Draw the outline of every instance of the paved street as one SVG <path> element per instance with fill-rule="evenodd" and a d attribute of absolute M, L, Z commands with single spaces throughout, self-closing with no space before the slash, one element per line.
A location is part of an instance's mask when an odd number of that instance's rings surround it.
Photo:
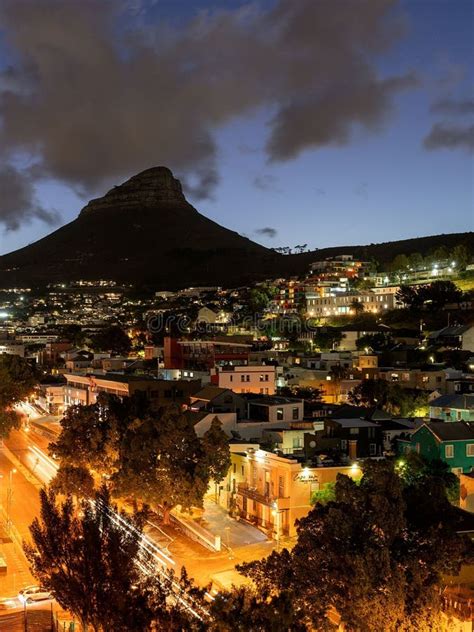
<path fill-rule="evenodd" d="M 18 470 L 2 449 L 0 453 L 0 511 L 3 540 L 1 547 L 1 553 L 7 564 L 7 575 L 0 575 L 0 593 L 3 597 L 14 596 L 24 586 L 35 582 L 29 571 L 28 566 L 20 545 L 21 540 L 29 538 L 29 526 L 39 511 L 38 485 L 34 485 L 26 479 L 22 472 Z M 13 524 L 11 530 L 6 526 L 9 519 Z"/>
<path fill-rule="evenodd" d="M 158 538 L 152 529 L 148 535 L 161 546 L 166 545 L 174 562 L 173 567 L 178 573 L 183 564 L 193 578 L 203 587 L 211 582 L 220 587 L 227 587 L 234 583 L 241 583 L 245 581 L 235 570 L 235 564 L 266 556 L 275 548 L 275 542 L 267 540 L 264 534 L 251 525 L 231 519 L 225 510 L 219 506 L 210 497 L 205 500 L 205 511 L 201 514 L 200 523 L 217 535 L 221 535 L 224 546 L 222 552 L 216 553 L 208 550 L 199 544 L 191 540 L 172 526 L 160 526 L 172 541 L 168 544 L 162 536 Z M 11 451 L 11 456 L 16 462 L 18 471 L 15 481 L 18 486 L 14 490 L 12 513 L 14 520 L 18 520 L 23 537 L 28 535 L 28 526 L 39 507 L 37 493 L 41 485 L 40 481 L 47 483 L 54 475 L 54 468 L 47 456 L 49 440 L 31 428 L 29 432 L 21 431 L 14 431 L 6 442 L 7 449 Z M 3 454 L 3 461 L 6 473 L 13 465 Z M 17 495 L 21 498 L 15 507 Z"/>

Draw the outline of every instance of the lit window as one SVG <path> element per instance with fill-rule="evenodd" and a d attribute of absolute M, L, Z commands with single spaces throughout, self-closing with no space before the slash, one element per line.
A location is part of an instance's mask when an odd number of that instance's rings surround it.
<path fill-rule="evenodd" d="M 454 446 L 451 444 L 449 444 L 445 446 L 445 458 L 454 458 Z"/>
<path fill-rule="evenodd" d="M 466 456 L 473 457 L 474 457 L 474 443 L 470 444 L 467 444 L 466 447 Z"/>

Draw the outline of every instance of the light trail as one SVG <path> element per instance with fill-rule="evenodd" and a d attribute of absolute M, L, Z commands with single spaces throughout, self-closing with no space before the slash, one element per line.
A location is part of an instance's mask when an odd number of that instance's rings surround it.
<path fill-rule="evenodd" d="M 175 561 L 168 555 L 152 540 L 145 534 L 141 532 L 121 515 L 109 508 L 104 507 L 113 522 L 128 534 L 138 538 L 140 553 L 140 559 L 137 563 L 140 569 L 148 576 L 158 572 L 165 580 L 170 581 L 165 569 L 175 565 Z M 32 471 L 41 476 L 42 482 L 49 483 L 55 476 L 59 468 L 57 463 L 36 446 L 32 445 L 30 449 L 30 457 L 33 461 Z M 197 603 L 189 604 L 180 594 L 181 588 L 178 582 L 173 579 L 170 583 L 173 589 L 174 598 L 194 616 L 200 620 L 204 617 L 209 617 L 209 613 Z M 206 594 L 212 600 L 212 595 Z M 200 615 L 197 609 L 202 611 Z"/>

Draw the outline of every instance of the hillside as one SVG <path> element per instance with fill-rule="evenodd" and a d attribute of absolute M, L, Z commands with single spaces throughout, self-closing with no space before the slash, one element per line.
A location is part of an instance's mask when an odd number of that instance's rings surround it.
<path fill-rule="evenodd" d="M 195 285 L 219 285 L 231 287 L 278 276 L 303 275 L 313 260 L 341 254 L 352 254 L 366 260 L 375 259 L 384 264 L 390 262 L 397 254 L 417 252 L 425 255 L 442 245 L 451 248 L 463 242 L 473 251 L 473 233 L 441 235 L 363 246 L 345 246 L 328 248 L 296 255 L 282 255 L 221 226 L 202 215 L 186 201 L 179 182 L 166 167 L 155 167 L 137 174 L 102 197 L 89 202 L 76 219 L 42 239 L 24 248 L 0 257 L 0 287 L 37 286 L 60 281 L 107 279 L 164 289 L 174 289 Z"/>

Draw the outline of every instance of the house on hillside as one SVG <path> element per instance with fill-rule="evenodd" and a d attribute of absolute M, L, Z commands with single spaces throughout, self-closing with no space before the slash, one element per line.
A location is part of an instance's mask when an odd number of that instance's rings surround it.
<path fill-rule="evenodd" d="M 422 426 L 412 434 L 411 439 L 397 439 L 397 450 L 399 454 L 405 454 L 413 450 L 429 460 L 439 459 L 445 462 L 454 473 L 458 474 L 471 472 L 474 468 L 474 424 L 470 424 L 463 421 L 455 422 L 431 421 Z"/>
<path fill-rule="evenodd" d="M 429 343 L 446 347 L 458 349 L 465 351 L 474 351 L 474 324 L 465 325 L 461 325 L 446 327 L 440 330 L 432 332 L 429 336 Z"/>
<path fill-rule="evenodd" d="M 456 421 L 474 421 L 474 394 L 453 393 L 453 394 L 443 395 L 435 399 L 430 402 L 430 418 L 451 422 Z"/>
<path fill-rule="evenodd" d="M 202 411 L 222 413 L 236 413 L 238 418 L 244 417 L 246 412 L 246 400 L 230 389 L 226 388 L 222 388 L 212 385 L 208 385 L 194 393 L 190 398 L 190 409 L 193 411 Z"/>

